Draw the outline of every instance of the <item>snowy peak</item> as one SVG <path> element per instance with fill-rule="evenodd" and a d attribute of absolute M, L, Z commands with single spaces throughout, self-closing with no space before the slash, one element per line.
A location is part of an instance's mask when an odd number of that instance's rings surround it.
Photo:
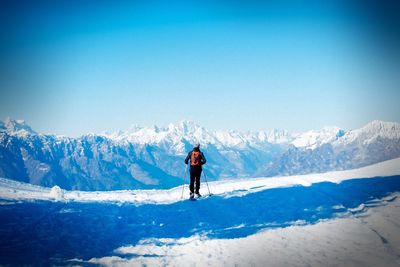
<path fill-rule="evenodd" d="M 205 144 L 215 143 L 213 136 L 204 128 L 191 121 L 180 121 L 175 124 L 170 124 L 165 127 L 160 127 L 156 126 L 150 127 L 142 127 L 137 125 L 133 125 L 126 131 L 121 131 L 109 134 L 103 134 L 107 137 L 116 141 L 125 141 L 140 144 L 159 144 L 163 143 L 174 144 L 180 143 L 184 141 L 193 142 L 199 142 Z"/>
<path fill-rule="evenodd" d="M 7 118 L 4 122 L 0 122 L 0 132 L 4 132 L 10 135 L 18 136 L 22 137 L 26 137 L 30 135 L 35 135 L 37 134 L 29 125 L 28 126 L 24 120 L 13 120 L 9 118 Z"/>
<path fill-rule="evenodd" d="M 273 130 L 271 130 L 267 132 L 261 131 L 258 136 L 260 139 L 261 140 L 265 140 L 270 143 L 279 144 L 289 143 L 292 139 L 292 136 L 285 130 L 271 129 Z"/>
<path fill-rule="evenodd" d="M 400 138 L 400 124 L 395 122 L 387 122 L 375 120 L 362 127 L 362 128 L 349 131 L 341 138 L 334 145 L 348 145 L 349 143 L 358 142 L 364 145 L 369 144 L 373 142 L 378 138 L 386 139 L 399 140 Z"/>
<path fill-rule="evenodd" d="M 180 121 L 176 124 L 172 124 L 172 123 L 168 125 L 168 129 L 177 131 L 183 133 L 193 133 L 197 131 L 201 128 L 199 125 L 192 121 L 191 121 L 184 120 Z"/>
<path fill-rule="evenodd" d="M 400 125 L 399 123 L 391 122 L 387 122 L 376 120 L 374 120 L 365 126 L 358 130 L 358 131 L 369 134 L 373 135 L 378 134 L 391 138 L 398 138 L 398 134 L 400 133 Z"/>
<path fill-rule="evenodd" d="M 294 146 L 303 148 L 314 149 L 324 144 L 332 142 L 336 140 L 340 137 L 344 135 L 345 131 L 337 127 L 325 127 L 320 130 L 314 130 L 308 131 L 304 133 L 294 135 L 294 140 L 291 142 Z"/>
<path fill-rule="evenodd" d="M 175 144 L 187 142 L 192 144 L 199 143 L 206 147 L 211 144 L 216 146 L 217 148 L 228 147 L 241 147 L 249 145 L 254 145 L 268 143 L 284 144 L 289 142 L 293 139 L 287 131 L 281 130 L 277 130 L 253 132 L 242 133 L 242 132 L 231 130 L 222 130 L 210 131 L 203 127 L 192 121 L 187 121 L 183 120 L 176 123 L 171 123 L 164 127 L 143 127 L 136 125 L 131 126 L 127 131 L 121 131 L 109 134 L 103 134 L 103 135 L 116 141 L 124 141 L 141 144 L 161 144 L 159 143 Z"/>
<path fill-rule="evenodd" d="M 192 121 L 180 121 L 176 124 L 170 124 L 167 129 L 168 133 L 167 136 L 171 138 L 175 138 L 175 140 L 185 140 L 192 143 L 196 143 L 198 142 L 204 144 L 215 144 L 215 137 L 208 130 Z"/>
<path fill-rule="evenodd" d="M 136 124 L 132 125 L 125 131 L 119 131 L 111 133 L 102 133 L 100 135 L 118 142 L 126 142 L 144 145 L 151 144 L 168 147 L 176 152 L 182 152 L 185 148 L 185 144 L 190 144 L 199 143 L 206 147 L 211 144 L 216 146 L 219 149 L 225 147 L 232 147 L 243 148 L 249 146 L 262 146 L 266 144 L 293 145 L 299 148 L 310 149 L 314 150 L 324 144 L 330 143 L 335 146 L 336 145 L 343 146 L 356 141 L 363 144 L 367 144 L 372 142 L 378 138 L 400 140 L 400 124 L 393 122 L 387 122 L 376 120 L 371 122 L 359 129 L 346 131 L 338 127 L 325 127 L 320 130 L 312 130 L 301 133 L 290 133 L 284 130 L 271 129 L 271 130 L 245 133 L 232 130 L 222 130 L 210 131 L 192 121 L 181 120 L 175 123 L 171 123 L 164 127 L 152 126 L 154 127 L 143 127 Z M 12 135 L 23 137 L 37 134 L 24 120 L 14 120 L 7 118 L 4 123 L 0 121 L 0 131 Z"/>
<path fill-rule="evenodd" d="M 215 139 L 222 145 L 227 146 L 234 146 L 245 145 L 243 144 L 249 143 L 249 138 L 247 138 L 241 134 L 235 131 L 229 130 L 219 130 L 214 132 Z"/>
<path fill-rule="evenodd" d="M 363 145 L 367 145 L 374 142 L 378 138 L 396 140 L 400 140 L 400 124 L 395 122 L 387 122 L 376 120 L 374 120 L 363 127 L 355 130 L 345 131 L 337 127 L 325 127 L 320 130 L 313 130 L 298 134 L 293 134 L 294 139 L 291 143 L 295 146 L 301 148 L 314 149 L 326 143 L 331 143 L 335 146 L 346 146 L 351 143 L 357 142 Z"/>

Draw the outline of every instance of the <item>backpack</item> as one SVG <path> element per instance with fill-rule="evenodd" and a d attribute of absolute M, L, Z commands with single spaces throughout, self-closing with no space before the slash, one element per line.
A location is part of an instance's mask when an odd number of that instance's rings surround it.
<path fill-rule="evenodd" d="M 190 163 L 191 161 L 191 166 L 201 166 L 201 152 L 199 151 L 192 151 L 191 158 Z"/>

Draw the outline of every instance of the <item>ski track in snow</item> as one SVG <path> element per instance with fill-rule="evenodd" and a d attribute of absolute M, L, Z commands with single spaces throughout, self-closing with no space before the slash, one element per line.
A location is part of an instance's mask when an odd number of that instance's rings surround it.
<path fill-rule="evenodd" d="M 0 178 L 0 199 L 6 200 L 27 201 L 42 200 L 55 201 L 98 202 L 123 203 L 131 203 L 136 205 L 147 204 L 171 204 L 182 200 L 182 186 L 177 187 L 167 190 L 130 190 L 108 191 L 95 191 L 91 192 L 83 191 L 69 191 L 61 189 L 57 186 L 50 188 L 42 187 L 2 178 Z M 310 186 L 315 183 L 326 182 L 339 183 L 346 180 L 362 178 L 370 178 L 400 175 L 400 158 L 399 158 L 357 169 L 324 173 L 277 177 L 271 177 L 247 179 L 227 180 L 209 182 L 209 187 L 212 194 L 222 197 L 238 197 L 268 189 L 283 187 L 302 186 Z M 207 195 L 208 192 L 206 183 L 203 180 L 201 191 L 202 195 Z M 188 192 L 188 185 L 185 185 L 184 192 L 184 199 L 186 199 Z M 7 203 L 1 202 L 0 205 Z"/>

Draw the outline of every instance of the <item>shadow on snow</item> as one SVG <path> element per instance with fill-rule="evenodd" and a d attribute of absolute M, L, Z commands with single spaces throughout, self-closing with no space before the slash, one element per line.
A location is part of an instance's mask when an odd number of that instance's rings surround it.
<path fill-rule="evenodd" d="M 273 227 L 283 227 L 297 223 L 314 223 L 321 219 L 329 219 L 340 213 L 348 212 L 347 208 L 354 208 L 375 198 L 381 198 L 392 192 L 400 191 L 400 176 L 350 180 L 337 184 L 326 182 L 318 183 L 308 187 L 301 186 L 271 189 L 238 197 L 224 198 L 220 196 L 214 196 L 197 201 L 183 201 L 167 205 L 155 205 L 151 204 L 139 206 L 129 204 L 121 205 L 102 203 L 91 203 L 27 202 L 0 206 L 0 264 L 37 264 L 49 262 L 61 263 L 68 259 L 76 258 L 87 259 L 112 254 L 113 249 L 130 244 L 135 244 L 140 240 L 148 238 L 175 238 L 188 237 L 194 234 L 203 234 L 211 238 L 234 238 L 248 236 L 262 229 Z"/>

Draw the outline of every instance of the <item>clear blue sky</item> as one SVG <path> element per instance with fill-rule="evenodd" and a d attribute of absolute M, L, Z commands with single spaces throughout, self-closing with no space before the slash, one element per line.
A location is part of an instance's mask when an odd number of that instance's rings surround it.
<path fill-rule="evenodd" d="M 335 125 L 349 129 L 359 127 L 374 119 L 400 121 L 399 32 L 398 5 L 391 6 L 390 2 L 354 1 L 206 1 L 63 1 L 2 1 L 0 5 L 0 118 L 25 119 L 36 131 L 76 136 L 84 133 L 127 128 L 134 123 L 146 126 L 162 125 L 184 119 L 191 120 L 211 129 L 255 130 L 277 128 L 299 131 L 330 125 Z"/>

